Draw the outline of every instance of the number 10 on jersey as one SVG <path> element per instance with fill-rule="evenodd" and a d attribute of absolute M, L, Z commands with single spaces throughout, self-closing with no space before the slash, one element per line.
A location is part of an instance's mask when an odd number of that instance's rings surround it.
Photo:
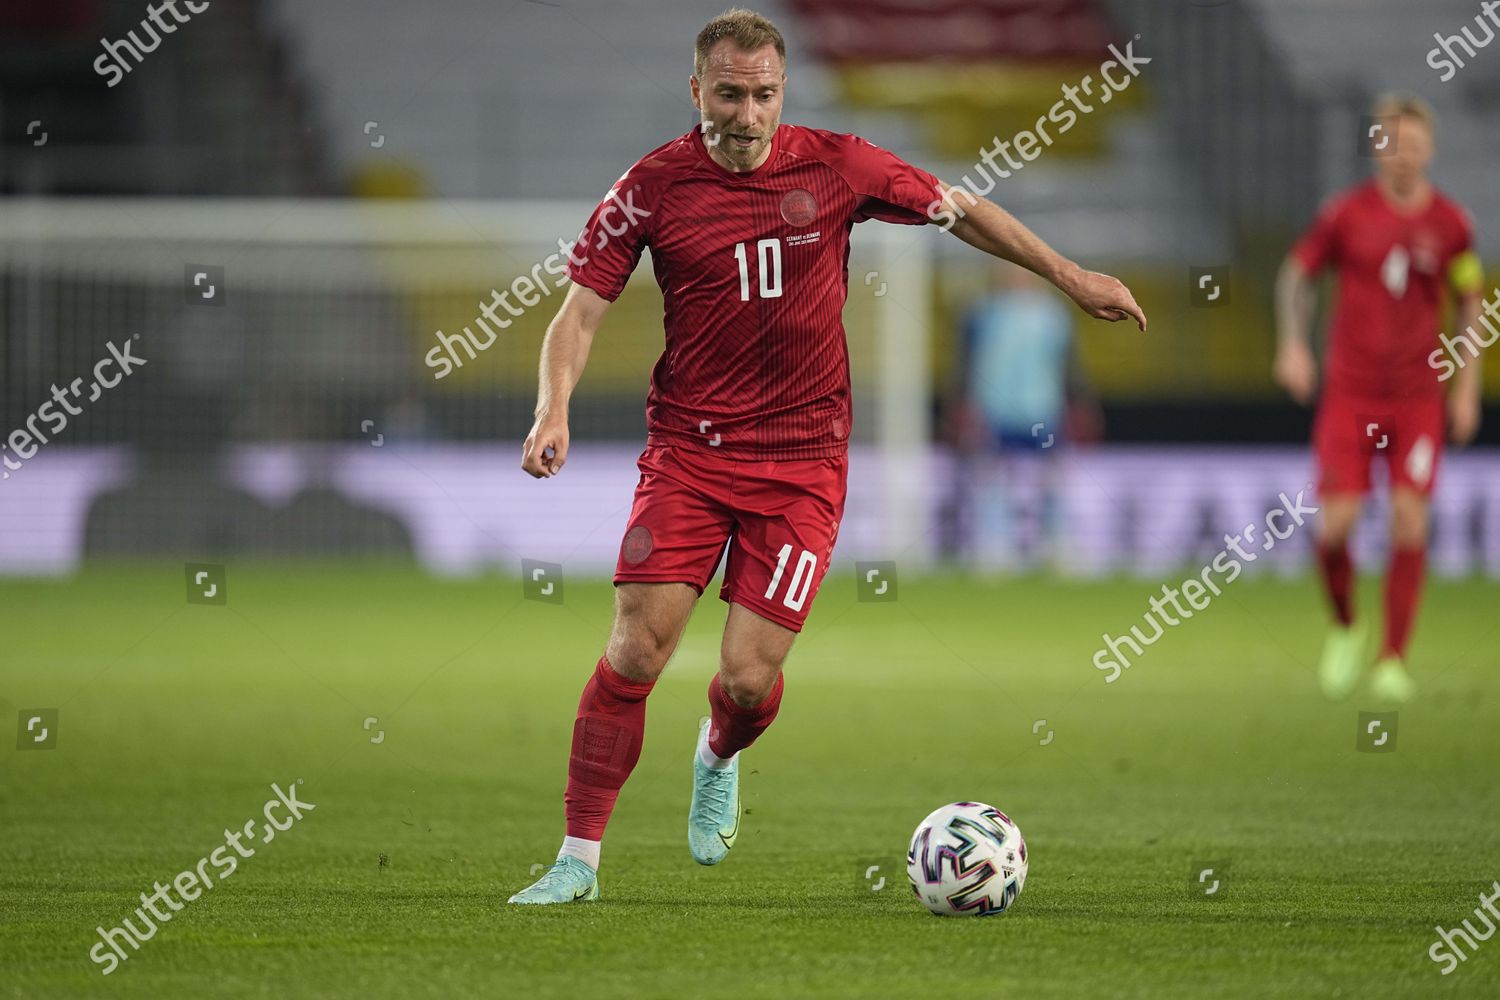
<path fill-rule="evenodd" d="M 811 550 L 802 550 L 783 598 L 783 604 L 794 611 L 800 611 L 807 598 L 813 579 L 817 563 L 817 556 Z M 779 551 L 777 565 L 764 597 L 769 600 L 774 596 L 794 549 L 793 545 L 789 543 L 783 545 Z"/>
<path fill-rule="evenodd" d="M 759 298 L 776 298 L 782 295 L 781 273 L 782 269 L 781 242 L 776 238 L 766 238 L 756 243 Z M 747 244 L 742 242 L 735 245 L 735 256 L 739 267 L 740 289 L 740 301 L 750 301 L 750 279 Z"/>

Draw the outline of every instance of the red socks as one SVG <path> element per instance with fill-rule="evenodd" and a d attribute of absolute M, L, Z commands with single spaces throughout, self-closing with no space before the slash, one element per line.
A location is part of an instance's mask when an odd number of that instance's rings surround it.
<path fill-rule="evenodd" d="M 784 686 L 784 676 L 779 674 L 770 694 L 759 704 L 751 708 L 741 708 L 725 692 L 716 673 L 710 681 L 708 692 L 711 714 L 709 748 L 714 755 L 726 759 L 751 745 L 765 729 L 769 727 L 777 715 Z"/>
<path fill-rule="evenodd" d="M 1336 620 L 1345 627 L 1353 623 L 1353 613 L 1351 601 L 1352 563 L 1347 542 L 1334 547 L 1320 542 L 1316 547 L 1321 574 Z"/>
<path fill-rule="evenodd" d="M 1385 633 L 1382 657 L 1403 658 L 1415 617 L 1424 577 L 1426 549 L 1425 545 L 1393 548 L 1385 581 Z M 1341 625 L 1348 626 L 1353 620 L 1351 597 L 1352 585 L 1352 566 L 1347 543 L 1334 547 L 1318 543 L 1317 554 L 1322 577 L 1335 617 Z"/>
<path fill-rule="evenodd" d="M 573 734 L 565 798 L 566 833 L 570 837 L 600 841 L 620 791 L 640 757 L 644 734 L 646 699 L 655 683 L 631 681 L 615 671 L 605 657 L 601 657 L 581 696 Z"/>
<path fill-rule="evenodd" d="M 1382 657 L 1393 656 L 1403 659 L 1419 601 L 1424 575 L 1426 546 L 1396 547 L 1392 552 L 1385 583 L 1385 637 Z"/>
<path fill-rule="evenodd" d="M 601 657 L 581 696 L 573 734 L 565 796 L 566 836 L 600 842 L 620 791 L 640 758 L 644 735 L 646 700 L 655 683 L 631 681 L 616 672 L 605 657 Z M 715 673 L 708 690 L 712 722 L 709 749 L 724 759 L 749 746 L 775 720 L 785 681 L 779 676 L 769 696 L 751 709 L 740 708 L 726 695 Z"/>

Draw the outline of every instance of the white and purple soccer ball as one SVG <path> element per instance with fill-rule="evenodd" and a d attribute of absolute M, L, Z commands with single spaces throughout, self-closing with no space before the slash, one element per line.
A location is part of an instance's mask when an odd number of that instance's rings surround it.
<path fill-rule="evenodd" d="M 1027 849 L 1019 828 L 1008 816 L 991 806 L 974 802 L 958 802 L 939 808 L 925 818 L 915 829 L 907 857 L 908 876 L 917 898 L 933 913 L 942 916 L 989 916 L 1007 912 L 1023 889 L 1028 869 Z"/>

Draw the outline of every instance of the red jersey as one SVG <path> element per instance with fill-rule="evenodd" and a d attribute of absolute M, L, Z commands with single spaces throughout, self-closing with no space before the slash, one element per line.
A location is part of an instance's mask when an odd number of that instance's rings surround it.
<path fill-rule="evenodd" d="M 1473 232 L 1468 216 L 1458 204 L 1435 190 L 1429 206 L 1414 214 L 1403 214 L 1388 203 L 1373 179 L 1328 202 L 1293 251 L 1306 273 L 1316 276 L 1327 264 L 1337 267 L 1338 289 L 1326 360 L 1325 382 L 1328 392 L 1366 396 L 1402 396 L 1441 395 L 1443 387 L 1427 358 L 1438 345 L 1443 292 L 1457 259 L 1472 250 Z"/>
<path fill-rule="evenodd" d="M 762 460 L 832 457 L 845 454 L 852 425 L 848 350 L 843 323 L 851 226 L 870 218 L 905 224 L 926 224 L 940 196 L 937 178 L 857 136 L 781 123 L 773 135 L 769 157 L 755 170 L 738 174 L 711 160 L 699 127 L 650 152 L 621 177 L 590 217 L 569 257 L 568 277 L 610 301 L 617 298 L 647 245 L 664 299 L 665 349 L 652 371 L 646 409 L 649 442 L 711 447 L 727 457 Z"/>

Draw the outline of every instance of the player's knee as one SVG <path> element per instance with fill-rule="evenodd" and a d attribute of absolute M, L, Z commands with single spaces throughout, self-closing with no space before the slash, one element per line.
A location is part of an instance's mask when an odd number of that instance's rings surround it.
<path fill-rule="evenodd" d="M 1359 511 L 1358 505 L 1325 503 L 1318 526 L 1317 534 L 1319 541 L 1326 545 L 1338 546 L 1347 542 L 1358 519 Z"/>
<path fill-rule="evenodd" d="M 676 621 L 673 614 L 632 587 L 622 587 L 617 590 L 616 615 L 605 655 L 618 673 L 632 680 L 652 681 L 663 671 L 675 648 L 677 637 L 681 634 L 683 622 Z"/>
<path fill-rule="evenodd" d="M 730 700 L 740 707 L 745 709 L 754 708 L 770 696 L 780 672 L 780 665 L 760 658 L 743 659 L 726 657 L 720 663 L 720 682 Z"/>
<path fill-rule="evenodd" d="M 1402 503 L 1398 501 L 1393 507 L 1391 535 L 1393 543 L 1399 547 L 1412 547 L 1426 545 L 1430 523 L 1425 503 L 1415 502 Z"/>
<path fill-rule="evenodd" d="M 664 669 L 672 651 L 670 640 L 643 624 L 635 623 L 622 623 L 617 626 L 606 651 L 606 655 L 614 669 L 623 676 L 632 680 L 645 681 L 654 680 Z"/>
<path fill-rule="evenodd" d="M 1417 548 L 1425 546 L 1428 540 L 1428 530 L 1425 524 L 1406 527 L 1398 527 L 1393 530 L 1392 540 L 1397 548 Z"/>
<path fill-rule="evenodd" d="M 1337 547 L 1347 543 L 1352 533 L 1352 523 L 1344 522 L 1324 522 L 1318 533 L 1318 540 L 1324 545 Z"/>

